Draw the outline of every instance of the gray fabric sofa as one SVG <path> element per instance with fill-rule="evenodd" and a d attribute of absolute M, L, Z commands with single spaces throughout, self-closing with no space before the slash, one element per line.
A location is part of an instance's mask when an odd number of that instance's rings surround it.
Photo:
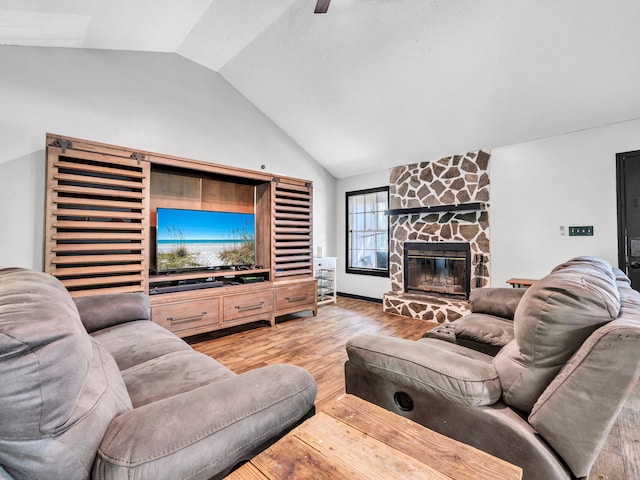
<path fill-rule="evenodd" d="M 352 338 L 347 345 L 348 360 L 345 365 L 346 391 L 420 423 L 443 434 L 478 448 L 522 467 L 524 480 L 555 480 L 587 477 L 620 410 L 640 374 L 640 294 L 631 288 L 627 277 L 605 261 L 594 257 L 578 257 L 559 266 L 524 292 L 513 315 L 514 338 L 493 357 L 477 350 L 436 338 L 425 338 L 415 341 L 383 336 L 363 335 Z"/>
<path fill-rule="evenodd" d="M 307 370 L 291 365 L 274 365 L 237 375 L 213 359 L 195 351 L 181 339 L 149 320 L 148 298 L 141 294 L 100 295 L 73 300 L 58 279 L 44 273 L 12 268 L 0 270 L 0 478 L 29 479 L 197 479 L 220 478 L 240 463 L 250 458 L 313 412 L 317 385 Z"/>

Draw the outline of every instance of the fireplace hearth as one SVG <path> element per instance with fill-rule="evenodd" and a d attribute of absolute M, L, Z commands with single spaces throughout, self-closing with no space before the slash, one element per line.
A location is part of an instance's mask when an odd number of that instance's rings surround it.
<path fill-rule="evenodd" d="M 404 289 L 405 293 L 449 296 L 468 300 L 470 290 L 471 268 L 471 251 L 469 243 L 459 242 L 404 242 Z"/>

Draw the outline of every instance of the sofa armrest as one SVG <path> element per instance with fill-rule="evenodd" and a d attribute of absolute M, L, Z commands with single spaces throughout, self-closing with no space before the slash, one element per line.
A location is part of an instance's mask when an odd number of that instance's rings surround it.
<path fill-rule="evenodd" d="M 502 392 L 499 379 L 492 362 L 493 357 L 455 344 L 432 338 L 424 338 L 418 341 L 371 335 L 360 335 L 349 340 L 347 344 L 348 361 L 372 372 L 372 376 L 380 376 L 410 387 L 415 390 L 469 406 L 491 405 L 500 399 Z"/>
<path fill-rule="evenodd" d="M 483 313 L 470 313 L 453 322 L 450 326 L 454 333 L 456 342 L 460 345 L 477 350 L 490 355 L 494 356 L 506 345 L 514 339 L 514 323 L 512 320 Z"/>
<path fill-rule="evenodd" d="M 74 301 L 79 312 L 82 321 L 88 333 L 90 333 L 115 325 L 132 321 L 150 319 L 150 309 L 148 297 L 143 293 L 134 293 L 106 294 L 77 298 Z"/>
<path fill-rule="evenodd" d="M 133 478 L 175 479 L 180 478 L 217 478 L 225 474 L 237 464 L 249 459 L 268 443 L 300 421 L 313 408 L 316 392 L 316 383 L 308 371 L 293 365 L 273 365 L 258 369 L 137 408 L 113 419 L 101 443 L 94 466 L 92 479 Z"/>
<path fill-rule="evenodd" d="M 527 289 L 523 288 L 510 288 L 484 287 L 484 288 L 471 289 L 470 296 L 471 311 L 474 313 L 482 313 L 513 320 L 516 308 Z"/>

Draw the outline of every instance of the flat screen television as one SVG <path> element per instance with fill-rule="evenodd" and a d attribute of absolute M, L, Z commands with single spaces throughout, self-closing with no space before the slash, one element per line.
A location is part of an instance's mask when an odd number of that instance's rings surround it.
<path fill-rule="evenodd" d="M 205 269 L 212 269 L 255 264 L 255 215 L 246 213 L 163 208 L 157 208 L 156 250 L 156 272 L 161 273 Z"/>

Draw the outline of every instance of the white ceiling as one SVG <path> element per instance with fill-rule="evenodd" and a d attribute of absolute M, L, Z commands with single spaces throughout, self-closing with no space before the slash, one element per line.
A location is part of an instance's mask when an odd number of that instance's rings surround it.
<path fill-rule="evenodd" d="M 167 52 L 174 52 L 218 72 L 336 177 L 344 177 L 481 148 L 490 148 L 640 118 L 640 1 L 631 0 L 333 0 L 326 15 L 313 15 L 315 0 L 15 0 L 0 0 L 0 45 L 26 45 Z"/>

